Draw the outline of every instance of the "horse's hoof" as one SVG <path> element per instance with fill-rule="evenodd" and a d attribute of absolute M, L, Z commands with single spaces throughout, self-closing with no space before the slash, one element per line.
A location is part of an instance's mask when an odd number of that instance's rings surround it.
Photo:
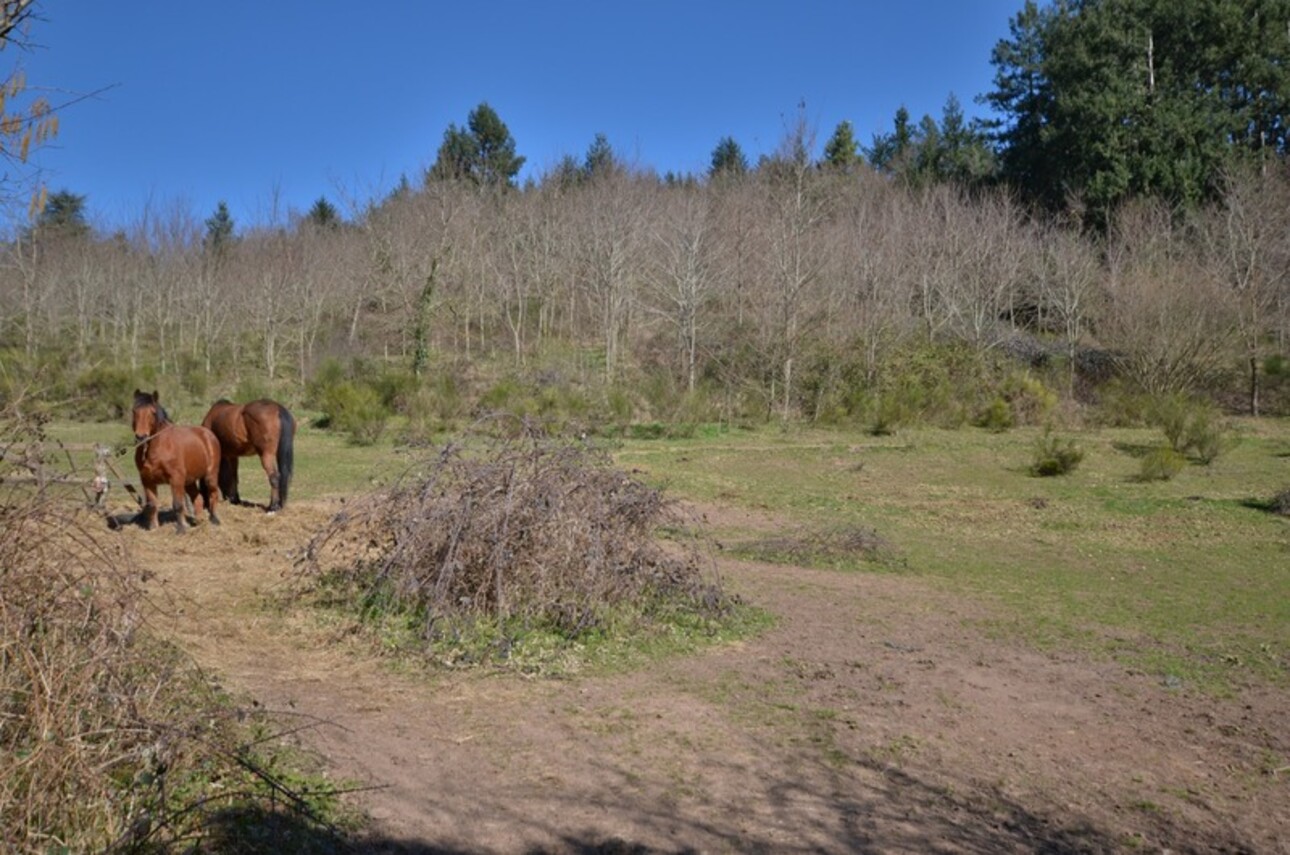
<path fill-rule="evenodd" d="M 217 526 L 222 524 L 220 519 L 212 514 L 210 517 L 210 523 Z"/>

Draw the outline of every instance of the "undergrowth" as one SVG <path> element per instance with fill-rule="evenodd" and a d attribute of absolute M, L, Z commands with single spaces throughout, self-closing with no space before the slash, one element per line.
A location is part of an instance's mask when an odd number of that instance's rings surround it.
<path fill-rule="evenodd" d="M 237 708 L 175 648 L 150 634 L 146 617 L 152 602 L 121 541 L 107 533 L 102 519 L 56 491 L 56 478 L 47 483 L 28 476 L 29 466 L 48 473 L 50 443 L 39 427 L 0 413 L 0 851 L 19 853 L 198 851 L 216 839 L 218 852 L 319 851 L 317 843 L 342 839 L 327 818 L 335 815 L 335 793 L 320 779 L 304 774 L 273 738 L 272 722 Z M 284 839 L 272 829 L 289 827 L 294 833 Z"/>

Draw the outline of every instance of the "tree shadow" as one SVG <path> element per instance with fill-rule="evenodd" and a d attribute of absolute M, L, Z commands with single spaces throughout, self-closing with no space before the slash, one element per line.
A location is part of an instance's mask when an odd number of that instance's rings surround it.
<path fill-rule="evenodd" d="M 1113 441 L 1111 444 L 1112 448 L 1135 459 L 1140 459 L 1144 458 L 1149 454 L 1159 448 L 1159 444 L 1132 443 L 1121 441 Z"/>

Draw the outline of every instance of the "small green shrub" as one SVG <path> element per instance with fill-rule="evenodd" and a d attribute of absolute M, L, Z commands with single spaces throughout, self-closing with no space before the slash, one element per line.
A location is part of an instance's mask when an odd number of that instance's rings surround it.
<path fill-rule="evenodd" d="M 271 387 L 263 377 L 242 377 L 237 384 L 233 395 L 233 399 L 240 402 L 247 402 L 265 398 L 271 398 L 273 394 Z"/>
<path fill-rule="evenodd" d="M 911 420 L 913 411 L 907 397 L 895 392 L 883 392 L 874 397 L 867 409 L 867 433 L 876 436 L 886 436 L 894 434 L 897 428 Z"/>
<path fill-rule="evenodd" d="M 975 424 L 992 432 L 1001 433 L 1006 431 L 1014 426 L 1014 418 L 1011 405 L 1002 396 L 996 396 L 977 417 Z"/>
<path fill-rule="evenodd" d="M 1050 429 L 1046 429 L 1043 435 L 1036 443 L 1032 460 L 1029 470 L 1031 474 L 1037 477 L 1052 477 L 1068 474 L 1076 469 L 1085 456 L 1084 451 L 1070 438 L 1063 439 L 1053 435 Z"/>
<path fill-rule="evenodd" d="M 1153 401 L 1149 414 L 1150 423 L 1162 430 L 1170 448 L 1182 455 L 1189 455 L 1202 465 L 1209 465 L 1223 452 L 1226 442 L 1226 431 L 1218 411 L 1212 404 L 1180 394 L 1159 396 Z"/>
<path fill-rule="evenodd" d="M 380 439 L 388 422 L 389 412 L 383 404 L 378 393 L 369 386 L 345 381 L 326 390 L 321 402 L 322 408 L 326 414 L 328 427 L 346 433 L 355 445 L 373 445 Z"/>
<path fill-rule="evenodd" d="M 1186 458 L 1179 452 L 1169 446 L 1159 446 L 1150 451 L 1142 457 L 1139 475 L 1139 480 L 1144 481 L 1170 480 L 1182 470 L 1186 463 Z"/>
<path fill-rule="evenodd" d="M 1002 383 L 1002 397 L 1008 402 L 1014 423 L 1019 424 L 1041 424 L 1048 419 L 1059 402 L 1059 395 L 1051 389 L 1039 378 L 1027 373 L 1012 372 Z"/>
<path fill-rule="evenodd" d="M 1097 388 L 1097 402 L 1093 417 L 1097 423 L 1110 427 L 1135 427 L 1149 422 L 1148 414 L 1151 409 L 1151 399 L 1147 396 L 1118 379 L 1112 379 Z"/>

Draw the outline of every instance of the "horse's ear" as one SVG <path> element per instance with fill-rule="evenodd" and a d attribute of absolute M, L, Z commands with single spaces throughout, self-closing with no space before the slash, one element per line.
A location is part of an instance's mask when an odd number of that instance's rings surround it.
<path fill-rule="evenodd" d="M 154 402 L 159 402 L 159 396 L 158 391 L 154 389 L 152 393 L 152 398 Z"/>

